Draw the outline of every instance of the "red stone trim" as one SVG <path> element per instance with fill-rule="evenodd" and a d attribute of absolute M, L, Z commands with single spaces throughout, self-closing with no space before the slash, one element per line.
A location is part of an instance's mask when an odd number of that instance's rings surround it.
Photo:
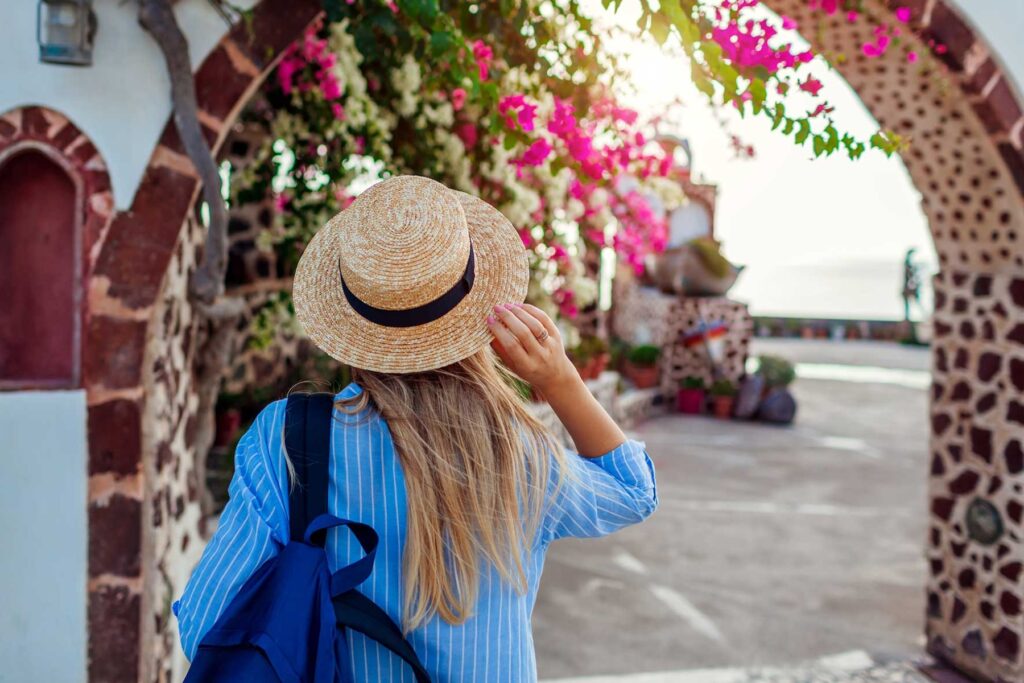
<path fill-rule="evenodd" d="M 76 204 L 80 212 L 76 217 L 75 235 L 79 286 L 76 296 L 80 313 L 74 334 L 76 349 L 73 366 L 72 386 L 80 386 L 84 356 L 81 342 L 86 313 L 83 308 L 84 288 L 80 284 L 87 281 L 91 266 L 90 253 L 100 240 L 113 210 L 113 200 L 110 181 L 105 162 L 87 137 L 62 113 L 43 107 L 30 106 L 14 109 L 0 115 L 0 165 L 24 151 L 33 150 L 43 153 L 66 171 L 75 187 L 77 196 Z M 0 390 L 67 388 L 67 381 L 18 383 L 0 382 Z"/>
<path fill-rule="evenodd" d="M 908 6 L 912 11 L 911 28 L 924 41 L 933 40 L 947 49 L 944 54 L 935 53 L 935 57 L 947 65 L 952 73 L 957 76 L 964 92 L 999 151 L 1020 192 L 1024 194 L 1024 102 L 1012 86 L 1010 78 L 993 56 L 993 52 L 982 35 L 964 18 L 953 4 L 947 0 L 887 0 L 888 7 Z"/>
<path fill-rule="evenodd" d="M 84 329 L 83 380 L 89 399 L 90 540 L 89 547 L 89 680 L 94 683 L 135 682 L 146 668 L 142 659 L 144 583 L 142 577 L 144 480 L 142 467 L 144 402 L 142 374 L 150 318 L 182 230 L 196 206 L 200 185 L 170 119 L 155 148 L 129 210 L 114 214 L 96 252 L 86 293 L 91 314 Z M 240 112 L 282 53 L 322 12 L 318 0 L 264 0 L 255 7 L 251 21 L 234 26 L 197 69 L 195 80 L 201 122 L 215 153 Z M 88 157 L 88 150 L 74 146 L 74 155 Z M 5 134 L 7 121 L 0 119 L 0 135 Z M 111 201 L 97 203 L 110 208 Z"/>

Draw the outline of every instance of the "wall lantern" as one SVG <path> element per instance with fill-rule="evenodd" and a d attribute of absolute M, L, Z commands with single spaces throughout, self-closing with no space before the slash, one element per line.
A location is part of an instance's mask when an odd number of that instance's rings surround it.
<path fill-rule="evenodd" d="M 39 0 L 37 20 L 37 37 L 39 45 L 41 62 L 87 66 L 92 65 L 92 48 L 97 25 L 96 16 L 92 9 L 92 0 Z"/>

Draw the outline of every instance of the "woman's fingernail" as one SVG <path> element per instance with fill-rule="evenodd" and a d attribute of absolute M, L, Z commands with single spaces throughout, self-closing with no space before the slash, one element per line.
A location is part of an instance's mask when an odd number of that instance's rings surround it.
<path fill-rule="evenodd" d="M 493 309 L 495 313 L 500 313 L 502 309 L 500 305 L 494 305 Z"/>
<path fill-rule="evenodd" d="M 513 306 L 512 304 L 507 303 L 503 305 L 506 310 L 512 310 Z"/>
<path fill-rule="evenodd" d="M 494 325 L 496 321 L 494 317 L 492 316 L 488 316 L 487 319 L 487 323 L 490 325 Z"/>
<path fill-rule="evenodd" d="M 512 305 L 516 308 L 522 308 L 524 304 L 520 303 L 515 303 Z"/>

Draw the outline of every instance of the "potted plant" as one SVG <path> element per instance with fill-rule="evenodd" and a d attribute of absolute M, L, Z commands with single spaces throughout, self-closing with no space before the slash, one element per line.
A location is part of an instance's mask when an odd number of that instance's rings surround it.
<path fill-rule="evenodd" d="M 596 342 L 595 347 L 595 360 L 597 368 L 597 374 L 598 376 L 609 367 L 612 357 L 610 347 L 607 341 L 599 337 L 595 337 Z"/>
<path fill-rule="evenodd" d="M 585 380 L 597 378 L 607 367 L 611 358 L 607 342 L 599 337 L 591 335 L 581 338 L 579 343 L 569 350 L 569 356 L 580 375 Z"/>
<path fill-rule="evenodd" d="M 657 346 L 647 344 L 634 347 L 628 353 L 624 369 L 626 375 L 638 389 L 653 388 L 658 382 L 658 369 L 657 362 L 661 351 Z"/>
<path fill-rule="evenodd" d="M 732 415 L 735 398 L 737 391 L 735 384 L 731 381 L 727 379 L 721 379 L 716 381 L 711 385 L 709 393 L 711 394 L 714 416 L 720 419 L 730 419 Z"/>
<path fill-rule="evenodd" d="M 764 355 L 759 357 L 759 361 L 757 373 L 763 377 L 765 382 L 765 393 L 769 392 L 774 389 L 786 387 L 793 382 L 796 377 L 795 367 L 791 362 L 782 357 L 771 355 Z"/>
<path fill-rule="evenodd" d="M 703 378 L 695 376 L 687 376 L 682 380 L 680 388 L 677 394 L 677 407 L 680 412 L 686 414 L 700 414 L 703 410 L 705 399 L 705 383 Z"/>
<path fill-rule="evenodd" d="M 580 376 L 584 380 L 592 379 L 593 363 L 593 358 L 591 350 L 588 344 L 581 340 L 579 344 L 569 349 L 568 354 L 571 361 L 576 368 Z"/>

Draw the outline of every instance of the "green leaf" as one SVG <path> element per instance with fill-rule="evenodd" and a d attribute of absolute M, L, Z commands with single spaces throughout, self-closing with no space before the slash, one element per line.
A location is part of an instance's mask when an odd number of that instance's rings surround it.
<path fill-rule="evenodd" d="M 816 157 L 819 157 L 826 152 L 826 145 L 824 137 L 820 135 L 816 134 L 813 137 L 813 150 Z"/>
<path fill-rule="evenodd" d="M 650 26 L 650 32 L 659 45 L 663 45 L 667 41 L 671 27 L 670 23 L 661 13 L 653 14 Z"/>
<path fill-rule="evenodd" d="M 430 41 L 430 49 L 435 57 L 451 49 L 456 42 L 452 33 L 447 31 L 437 31 L 431 34 Z"/>
<path fill-rule="evenodd" d="M 766 86 L 764 81 L 760 79 L 753 79 L 748 86 L 747 91 L 751 93 L 754 112 L 757 113 L 762 109 L 766 98 Z"/>
<path fill-rule="evenodd" d="M 799 129 L 795 135 L 794 140 L 797 144 L 802 145 L 807 139 L 811 131 L 809 122 L 805 119 L 801 119 L 797 121 Z"/>
<path fill-rule="evenodd" d="M 697 89 L 710 98 L 714 97 L 715 91 L 712 81 L 708 77 L 703 68 L 695 61 L 691 59 L 691 77 Z"/>
<path fill-rule="evenodd" d="M 776 130 L 785 118 L 785 108 L 782 102 L 777 102 L 775 106 L 772 118 L 772 130 Z"/>

